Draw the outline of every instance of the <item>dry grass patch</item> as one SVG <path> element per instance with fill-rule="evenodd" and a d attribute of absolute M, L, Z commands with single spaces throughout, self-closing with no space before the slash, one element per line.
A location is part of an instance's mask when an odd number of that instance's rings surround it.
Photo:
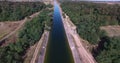
<path fill-rule="evenodd" d="M 1 39 L 11 32 L 13 31 L 20 25 L 21 21 L 18 21 L 14 22 L 0 22 L 0 39 Z"/>
<path fill-rule="evenodd" d="M 104 26 L 100 27 L 101 30 L 105 30 L 107 33 L 109 37 L 118 36 L 120 36 L 120 26 L 119 25 L 115 25 L 113 26 Z"/>

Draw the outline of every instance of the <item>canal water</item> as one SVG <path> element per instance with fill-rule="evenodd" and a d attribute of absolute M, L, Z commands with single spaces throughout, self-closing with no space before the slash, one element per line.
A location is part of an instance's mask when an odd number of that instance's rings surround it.
<path fill-rule="evenodd" d="M 53 24 L 53 25 L 52 29 L 50 33 L 49 41 L 48 42 L 46 51 L 45 56 L 44 63 L 74 63 L 74 62 L 71 50 L 70 49 L 66 36 L 64 28 L 61 17 L 58 3 L 55 1 L 54 4 L 54 14 L 53 21 L 54 19 Z"/>

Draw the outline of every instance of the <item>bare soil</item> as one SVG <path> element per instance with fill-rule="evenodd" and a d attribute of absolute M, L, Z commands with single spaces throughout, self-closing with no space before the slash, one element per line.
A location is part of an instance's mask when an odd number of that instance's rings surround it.
<path fill-rule="evenodd" d="M 104 26 L 100 27 L 101 30 L 105 30 L 107 33 L 109 37 L 120 36 L 120 26 L 119 25 L 116 25 L 112 26 Z"/>
<path fill-rule="evenodd" d="M 37 12 L 35 13 L 30 16 L 25 18 L 25 19 L 18 21 L 10 21 L 0 22 L 0 46 L 3 46 L 1 47 L 6 46 L 10 43 L 13 43 L 17 41 L 18 35 L 18 31 L 23 28 L 24 25 L 26 21 L 31 21 L 34 17 L 38 16 L 40 12 Z"/>
<path fill-rule="evenodd" d="M 12 22 L 8 21 L 9 22 L 0 22 L 0 39 L 4 37 L 8 34 L 13 31 L 20 25 L 21 21 Z"/>
<path fill-rule="evenodd" d="M 4 47 L 11 43 L 15 43 L 17 41 L 18 37 L 18 33 L 16 33 L 14 34 L 5 40 L 3 42 L 1 46 L 2 47 Z"/>

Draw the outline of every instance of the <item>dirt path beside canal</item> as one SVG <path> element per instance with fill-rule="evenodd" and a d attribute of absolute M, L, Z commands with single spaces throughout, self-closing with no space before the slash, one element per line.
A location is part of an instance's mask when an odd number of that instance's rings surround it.
<path fill-rule="evenodd" d="M 43 35 L 42 36 L 37 45 L 33 54 L 33 56 L 30 63 L 44 63 L 44 60 L 46 49 L 47 44 L 49 36 L 49 31 L 44 31 Z"/>

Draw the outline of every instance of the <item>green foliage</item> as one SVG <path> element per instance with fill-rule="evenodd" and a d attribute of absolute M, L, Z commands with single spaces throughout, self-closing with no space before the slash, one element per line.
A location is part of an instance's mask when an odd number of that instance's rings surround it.
<path fill-rule="evenodd" d="M 95 43 L 99 42 L 100 38 L 100 34 L 101 34 L 99 27 L 100 29 L 100 26 L 113 25 L 117 25 L 119 21 L 119 20 L 116 18 L 120 16 L 119 12 L 120 13 L 119 11 L 118 11 L 120 7 L 119 5 L 115 5 L 101 4 L 97 3 L 99 4 L 88 2 L 63 2 L 61 6 L 62 6 L 63 11 L 70 17 L 73 22 L 77 27 L 77 30 L 81 37 L 87 40 L 92 44 L 97 44 Z"/>
<path fill-rule="evenodd" d="M 115 37 L 111 38 L 106 38 L 106 40 L 103 46 L 104 49 L 100 51 L 98 55 L 95 57 L 98 62 L 99 63 L 119 63 L 120 61 L 120 49 L 119 51 L 120 43 L 120 37 Z"/>
<path fill-rule="evenodd" d="M 54 6 L 50 4 L 45 5 L 49 8 L 52 8 Z"/>
<path fill-rule="evenodd" d="M 44 30 L 45 26 L 46 25 L 50 25 L 52 21 L 51 20 L 50 16 L 49 15 L 50 12 L 53 12 L 47 9 L 45 10 L 44 10 L 39 14 L 40 15 L 34 18 L 30 21 L 26 22 L 25 26 L 24 27 L 19 33 L 19 38 L 18 38 L 19 40 L 15 43 L 9 44 L 9 45 L 5 47 L 1 47 L 0 50 L 0 63 L 23 63 L 24 59 L 24 54 L 25 56 L 26 51 L 29 47 L 33 45 L 37 42 L 38 42 L 38 41 L 40 38 Z M 47 24 L 44 23 L 46 22 Z"/>
<path fill-rule="evenodd" d="M 0 21 L 9 21 L 7 20 L 12 21 L 20 20 L 24 18 L 25 18 L 25 17 L 30 15 L 34 13 L 35 12 L 39 11 L 47 6 L 44 6 L 46 5 L 40 2 L 9 2 L 5 1 L 7 2 L 4 1 L 2 2 L 0 2 Z"/>

